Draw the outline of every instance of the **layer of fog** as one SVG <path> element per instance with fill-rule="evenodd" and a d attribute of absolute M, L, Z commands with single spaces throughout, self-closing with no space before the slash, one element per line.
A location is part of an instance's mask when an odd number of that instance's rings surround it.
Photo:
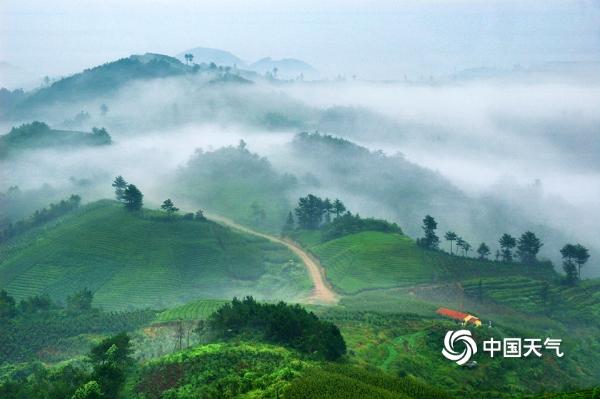
<path fill-rule="evenodd" d="M 287 92 L 292 96 L 323 108 L 335 106 L 361 106 L 381 113 L 398 122 L 398 130 L 393 134 L 383 131 L 379 134 L 362 137 L 358 135 L 349 137 L 371 149 L 382 149 L 387 153 L 401 152 L 410 160 L 439 171 L 467 191 L 480 193 L 500 180 L 513 179 L 521 184 L 529 184 L 540 178 L 549 193 L 557 194 L 577 205 L 589 204 L 600 197 L 600 101 L 600 83 L 587 85 L 545 84 L 502 84 L 490 82 L 458 85 L 421 86 L 382 84 L 348 84 L 332 86 L 296 86 Z"/>
<path fill-rule="evenodd" d="M 170 130 L 148 131 L 143 135 L 113 135 L 113 144 L 109 146 L 78 148 L 73 150 L 49 149 L 29 151 L 10 161 L 4 161 L 0 181 L 0 191 L 5 192 L 12 186 L 17 186 L 22 190 L 34 190 L 47 184 L 64 196 L 71 193 L 83 194 L 86 202 L 102 198 L 113 198 L 111 183 L 115 176 L 122 175 L 130 182 L 136 184 L 144 193 L 146 202 L 151 206 L 156 206 L 173 194 L 163 190 L 177 169 L 183 167 L 198 148 L 209 151 L 225 146 L 236 145 L 243 139 L 255 150 L 262 153 L 271 153 L 274 145 L 283 145 L 291 139 L 291 133 L 274 134 L 231 127 L 230 128 L 207 124 L 203 125 L 193 124 Z"/>
<path fill-rule="evenodd" d="M 342 136 L 373 150 L 382 150 L 386 154 L 402 153 L 406 159 L 438 172 L 476 201 L 483 202 L 490 198 L 527 215 L 531 227 L 548 226 L 561 232 L 562 236 L 600 250 L 596 227 L 600 222 L 599 202 L 600 192 L 600 114 L 597 110 L 600 99 L 600 86 L 559 83 L 536 84 L 479 82 L 439 85 L 379 84 L 360 82 L 276 85 L 211 85 L 193 78 L 183 77 L 132 84 L 113 96 L 54 106 L 35 115 L 55 127 L 66 127 L 79 111 L 87 111 L 91 116 L 72 128 L 88 130 L 93 126 L 107 126 L 115 142 L 112 146 L 63 151 L 51 150 L 26 152 L 11 162 L 3 161 L 0 179 L 0 191 L 17 184 L 21 189 L 34 189 L 48 183 L 64 194 L 80 192 L 86 201 L 112 196 L 111 179 L 119 173 L 141 188 L 149 205 L 156 206 L 171 194 L 164 191 L 165 182 L 200 147 L 207 150 L 235 144 L 243 138 L 252 151 L 268 157 L 280 171 L 302 176 L 303 172 L 283 147 L 297 131 L 319 129 Z M 327 191 L 327 187 L 300 187 L 345 199 L 360 215 L 398 218 L 398 213 L 367 193 Z M 358 117 L 350 124 L 324 123 L 324 112 L 335 106 Z M 274 128 L 266 117 L 272 114 L 282 118 L 287 126 Z M 455 227 L 468 224 L 468 217 L 457 212 Z M 110 109 L 106 115 L 101 114 L 99 106 L 105 102 Z M 420 232 L 412 225 L 407 231 L 414 236 Z M 439 229 L 457 228 L 444 222 Z M 474 231 L 466 238 L 480 239 Z M 368 120 L 368 127 L 361 123 L 361 118 Z"/>

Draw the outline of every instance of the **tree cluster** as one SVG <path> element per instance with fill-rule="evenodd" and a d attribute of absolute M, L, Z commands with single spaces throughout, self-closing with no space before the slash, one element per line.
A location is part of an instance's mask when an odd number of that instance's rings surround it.
<path fill-rule="evenodd" d="M 371 218 L 361 218 L 358 214 L 354 215 L 349 212 L 335 218 L 332 222 L 325 224 L 322 228 L 322 240 L 325 241 L 331 240 L 351 234 L 355 234 L 364 231 L 377 231 L 381 232 L 403 234 L 402 230 L 397 224 L 388 222 L 384 220 Z"/>
<path fill-rule="evenodd" d="M 518 239 L 507 233 L 503 234 L 498 240 L 499 248 L 496 252 L 496 261 L 501 260 L 506 263 L 512 263 L 517 258 L 520 263 L 527 265 L 532 265 L 538 263 L 537 255 L 544 244 L 532 231 L 525 231 Z M 581 267 L 590 259 L 589 250 L 581 244 L 567 244 L 560 250 L 563 260 L 563 268 L 566 274 L 566 283 L 573 284 L 581 278 Z M 435 232 L 438 223 L 428 214 L 423 220 L 424 237 L 417 239 L 419 245 L 427 249 L 437 249 L 439 240 Z M 466 257 L 472 246 L 453 231 L 447 231 L 443 237 L 450 243 L 450 255 L 454 254 L 453 242 L 456 242 L 456 254 L 461 248 Z M 482 242 L 476 251 L 481 259 L 487 259 L 492 252 L 486 243 Z"/>
<path fill-rule="evenodd" d="M 580 244 L 567 244 L 560 250 L 563 260 L 563 269 L 566 274 L 566 281 L 570 284 L 575 284 L 581 277 L 581 268 L 588 260 L 590 256 L 588 249 Z"/>
<path fill-rule="evenodd" d="M 293 212 L 289 212 L 282 230 L 282 236 L 290 235 L 297 229 L 314 230 L 319 229 L 322 231 L 321 240 L 326 241 L 350 234 L 354 234 L 363 231 L 377 231 L 402 234 L 402 230 L 397 224 L 388 222 L 384 220 L 371 218 L 362 218 L 357 214 L 353 215 L 339 199 L 332 201 L 327 198 L 323 199 L 312 194 L 306 196 L 299 199 L 298 204 L 294 211 L 296 215 L 297 223 L 295 222 Z"/>
<path fill-rule="evenodd" d="M 130 211 L 138 211 L 142 209 L 143 203 L 143 195 L 139 189 L 133 184 L 128 184 L 123 177 L 119 175 L 115 179 L 112 184 L 115 189 L 115 196 L 118 201 L 124 204 L 125 208 Z"/>
<path fill-rule="evenodd" d="M 320 228 L 323 223 L 329 223 L 332 219 L 332 217 L 338 218 L 346 212 L 346 206 L 338 199 L 334 200 L 333 202 L 327 198 L 322 199 L 312 194 L 309 194 L 305 197 L 303 197 L 298 200 L 298 205 L 294 210 L 297 219 L 298 227 L 302 229 L 315 230 Z"/>
<path fill-rule="evenodd" d="M 313 355 L 318 358 L 334 360 L 346 353 L 346 345 L 337 326 L 329 322 L 320 320 L 314 313 L 308 311 L 299 305 L 290 305 L 283 302 L 276 304 L 258 303 L 251 297 L 246 297 L 242 300 L 235 299 L 230 303 L 226 304 L 211 315 L 203 326 L 202 333 L 205 328 L 211 333 L 221 338 L 244 337 L 288 346 L 305 353 Z"/>

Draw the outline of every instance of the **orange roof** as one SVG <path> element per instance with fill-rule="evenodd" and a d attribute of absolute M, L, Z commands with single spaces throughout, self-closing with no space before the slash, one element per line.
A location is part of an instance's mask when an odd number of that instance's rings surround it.
<path fill-rule="evenodd" d="M 450 309 L 444 308 L 440 308 L 435 312 L 441 315 L 451 318 L 455 320 L 464 321 L 469 323 L 476 324 L 480 319 L 472 315 L 462 312 Z"/>

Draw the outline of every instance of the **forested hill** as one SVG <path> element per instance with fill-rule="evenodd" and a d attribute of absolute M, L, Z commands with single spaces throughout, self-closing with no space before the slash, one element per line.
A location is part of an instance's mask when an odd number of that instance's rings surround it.
<path fill-rule="evenodd" d="M 20 103 L 20 107 L 27 107 L 43 105 L 49 105 L 54 102 L 74 101 L 111 93 L 126 84 L 134 80 L 149 79 L 180 75 L 193 72 L 195 68 L 184 64 L 175 58 L 158 54 L 147 53 L 143 55 L 134 55 L 98 66 L 59 80 L 46 87 L 31 93 Z"/>
<path fill-rule="evenodd" d="M 557 264 L 561 261 L 557 250 L 550 250 L 561 247 L 569 238 L 564 232 L 550 226 L 547 220 L 523 208 L 517 207 L 497 196 L 487 195 L 475 196 L 466 194 L 440 173 L 416 164 L 407 159 L 401 154 L 387 154 L 381 151 L 371 150 L 348 140 L 319 133 L 301 133 L 295 137 L 289 148 L 292 154 L 290 158 L 298 175 L 309 174 L 319 178 L 314 190 L 318 192 L 318 187 L 325 187 L 340 197 L 351 198 L 359 196 L 362 207 L 349 203 L 359 214 L 368 211 L 371 215 L 398 222 L 408 236 L 417 237 L 422 233 L 421 220 L 426 213 L 435 216 L 442 230 L 460 231 L 465 239 L 474 241 L 497 242 L 499 232 L 515 232 L 535 229 L 536 234 L 544 238 L 545 245 L 541 250 L 540 256 L 551 259 Z M 540 198 L 527 198 L 535 204 Z"/>
<path fill-rule="evenodd" d="M 20 152 L 25 150 L 62 147 L 95 146 L 108 145 L 112 143 L 111 135 L 103 128 L 93 128 L 91 133 L 72 131 L 51 129 L 48 125 L 42 122 L 35 121 L 31 123 L 12 128 L 10 132 L 4 135 L 0 136 L 0 159 Z"/>

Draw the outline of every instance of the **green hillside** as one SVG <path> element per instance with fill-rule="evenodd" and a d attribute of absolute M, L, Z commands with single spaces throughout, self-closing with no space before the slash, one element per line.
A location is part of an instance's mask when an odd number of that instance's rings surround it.
<path fill-rule="evenodd" d="M 46 123 L 36 121 L 31 123 L 12 128 L 9 133 L 0 136 L 0 158 L 4 158 L 10 155 L 26 150 L 34 149 L 76 147 L 109 145 L 112 141 L 110 136 L 105 129 L 100 129 L 94 128 L 92 133 L 73 131 L 51 129 Z"/>
<path fill-rule="evenodd" d="M 203 209 L 229 217 L 237 222 L 262 231 L 279 234 L 286 215 L 290 208 L 290 204 L 285 192 L 296 185 L 295 177 L 285 174 L 279 174 L 267 159 L 249 151 L 243 141 L 236 147 L 230 146 L 207 152 L 197 151 L 184 168 L 179 171 L 172 190 Z"/>
<path fill-rule="evenodd" d="M 309 250 L 317 256 L 325 268 L 328 279 L 339 292 L 347 294 L 354 294 L 367 290 L 407 286 L 421 284 L 435 284 L 459 281 L 475 277 L 528 276 L 537 279 L 545 279 L 554 277 L 554 273 L 550 266 L 544 264 L 528 267 L 518 264 L 509 264 L 455 256 L 439 251 L 427 251 L 417 246 L 411 238 L 403 235 L 369 231 L 349 235 L 322 243 L 316 236 L 320 233 L 313 231 L 308 233 L 302 232 L 297 237 Z"/>
<path fill-rule="evenodd" d="M 436 387 L 450 393 L 452 397 L 492 398 L 515 397 L 545 389 L 549 391 L 563 390 L 569 386 L 589 386 L 596 383 L 600 370 L 595 361 L 597 344 L 584 339 L 576 332 L 564 327 L 558 327 L 546 332 L 540 327 L 532 330 L 513 320 L 506 324 L 496 323 L 493 328 L 475 328 L 471 329 L 476 340 L 510 337 L 545 336 L 544 334 L 563 337 L 562 347 L 567 355 L 558 361 L 550 357 L 520 359 L 492 358 L 480 351 L 474 358 L 479 365 L 471 369 L 459 366 L 443 358 L 440 353 L 446 331 L 456 329 L 456 323 L 434 316 L 425 317 L 415 314 L 342 311 L 335 307 L 319 312 L 319 317 L 332 322 L 340 328 L 354 361 L 366 367 L 375 367 L 391 375 L 412 377 L 430 387 Z"/>
<path fill-rule="evenodd" d="M 134 55 L 88 69 L 81 72 L 61 79 L 48 86 L 27 94 L 21 103 L 15 104 L 22 113 L 32 107 L 49 105 L 56 102 L 67 102 L 111 93 L 128 83 L 137 80 L 160 78 L 182 75 L 193 72 L 194 68 L 184 64 L 175 58 L 159 54 L 146 53 L 142 55 Z"/>
<path fill-rule="evenodd" d="M 158 212 L 145 211 L 143 216 L 126 212 L 117 202 L 104 200 L 90 204 L 54 222 L 16 237 L 0 247 L 0 286 L 18 299 L 44 292 L 59 300 L 87 286 L 95 293 L 95 304 L 110 309 L 121 309 L 147 307 L 158 309 L 186 302 L 195 298 L 227 298 L 251 294 L 260 299 L 279 298 L 295 299 L 309 291 L 310 283 L 303 266 L 287 249 L 260 238 L 238 233 L 209 221 L 170 220 Z"/>
<path fill-rule="evenodd" d="M 525 277 L 490 277 L 492 278 L 474 279 L 463 282 L 463 286 L 466 294 L 472 297 L 481 297 L 485 300 L 489 300 L 526 313 L 543 314 L 572 322 L 587 324 L 592 323 L 600 324 L 600 279 L 582 281 L 578 286 L 568 287 L 556 284 L 549 284 L 545 282 Z"/>
<path fill-rule="evenodd" d="M 157 315 L 156 322 L 165 322 L 181 320 L 204 320 L 211 314 L 227 302 L 226 300 L 200 300 L 192 302 L 176 307 L 168 309 Z"/>

